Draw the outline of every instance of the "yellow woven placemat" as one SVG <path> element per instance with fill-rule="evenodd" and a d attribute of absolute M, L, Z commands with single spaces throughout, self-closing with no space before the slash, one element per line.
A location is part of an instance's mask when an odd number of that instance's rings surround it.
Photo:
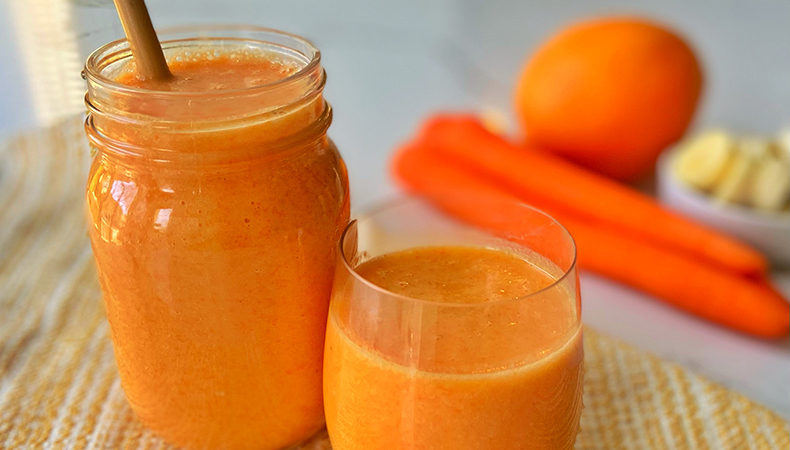
<path fill-rule="evenodd" d="M 165 449 L 170 448 L 136 421 L 126 402 L 118 380 L 86 232 L 83 197 L 90 155 L 78 117 L 54 127 L 0 143 L 0 449 Z M 671 363 L 666 362 L 589 329 L 585 333 L 585 365 L 584 407 L 577 449 L 789 449 L 790 429 L 786 421 L 762 406 Z M 312 449 L 330 448 L 324 434 L 304 447 Z"/>

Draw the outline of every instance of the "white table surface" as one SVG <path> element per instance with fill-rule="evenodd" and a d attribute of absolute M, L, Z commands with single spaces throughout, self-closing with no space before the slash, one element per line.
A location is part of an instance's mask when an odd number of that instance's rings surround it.
<path fill-rule="evenodd" d="M 773 132 L 790 121 L 790 2 L 784 0 L 753 2 L 701 0 L 570 2 L 504 0 L 489 2 L 443 0 L 429 1 L 371 2 L 364 0 L 341 2 L 258 2 L 254 0 L 147 0 L 155 23 L 160 26 L 204 22 L 244 22 L 281 28 L 307 36 L 321 48 L 329 76 L 326 95 L 335 109 L 335 122 L 329 132 L 344 154 L 350 173 L 355 211 L 398 193 L 387 177 L 386 165 L 391 148 L 411 134 L 424 116 L 438 109 L 495 109 L 509 113 L 510 89 L 523 57 L 551 30 L 570 19 L 611 11 L 639 12 L 661 18 L 685 32 L 703 56 L 707 77 L 707 91 L 695 126 L 720 125 L 757 132 Z M 583 315 L 587 325 L 693 369 L 764 404 L 790 419 L 790 341 L 767 342 L 737 334 L 694 318 L 628 288 L 590 274 L 582 275 Z M 0 118 L 0 133 L 37 126 L 25 87 L 25 67 L 5 63 L 0 66 L 0 97 L 5 99 Z M 79 6 L 75 20 L 83 52 L 122 32 L 111 11 Z M 0 9 L 0 57 L 6 62 L 19 60 L 20 49 L 15 46 L 13 20 L 5 2 Z M 790 294 L 790 275 L 777 272 L 777 278 L 785 292 Z"/>

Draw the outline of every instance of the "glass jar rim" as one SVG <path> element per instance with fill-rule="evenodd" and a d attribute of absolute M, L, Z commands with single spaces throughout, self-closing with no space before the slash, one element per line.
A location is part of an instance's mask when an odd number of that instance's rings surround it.
<path fill-rule="evenodd" d="M 552 223 L 559 227 L 563 234 L 569 238 L 572 254 L 571 261 L 567 268 L 561 269 L 562 273 L 547 286 L 523 296 L 482 303 L 462 303 L 440 302 L 412 297 L 396 293 L 375 284 L 361 276 L 348 260 L 344 247 L 344 243 L 350 232 L 360 221 L 371 218 L 378 214 L 400 206 L 417 203 L 424 203 L 429 207 L 437 208 L 427 200 L 412 196 L 390 199 L 364 211 L 358 217 L 351 220 L 342 232 L 338 241 L 338 252 L 344 268 L 358 281 L 375 291 L 397 300 L 411 303 L 438 306 L 446 308 L 475 308 L 496 306 L 528 300 L 557 287 L 564 282 L 575 271 L 578 258 L 577 246 L 575 240 L 568 230 L 556 219 L 547 213 L 526 203 L 514 200 L 507 203 L 547 218 Z M 493 200 L 501 203 L 506 201 L 498 200 Z"/>
<path fill-rule="evenodd" d="M 223 31 L 241 33 L 245 32 L 267 34 L 294 42 L 294 46 L 281 45 L 296 52 L 295 44 L 308 50 L 311 54 L 301 53 L 308 59 L 306 64 L 293 73 L 284 78 L 260 85 L 234 89 L 198 92 L 154 90 L 122 84 L 107 76 L 102 71 L 107 60 L 113 58 L 132 58 L 129 43 L 125 37 L 102 45 L 89 55 L 82 72 L 83 78 L 105 89 L 128 94 L 141 95 L 150 95 L 174 98 L 201 96 L 207 97 L 216 96 L 229 96 L 255 94 L 273 90 L 285 85 L 297 82 L 309 76 L 321 65 L 321 52 L 310 41 L 295 34 L 269 28 L 250 25 L 228 24 L 211 24 L 209 25 L 190 25 L 165 28 L 157 31 L 161 44 L 165 45 L 176 42 L 185 42 L 206 39 L 226 39 L 230 37 L 217 34 Z M 173 39 L 161 39 L 169 35 L 195 33 L 196 36 Z M 251 40 L 251 38 L 239 38 L 239 40 Z M 123 52 L 127 55 L 119 57 Z"/>

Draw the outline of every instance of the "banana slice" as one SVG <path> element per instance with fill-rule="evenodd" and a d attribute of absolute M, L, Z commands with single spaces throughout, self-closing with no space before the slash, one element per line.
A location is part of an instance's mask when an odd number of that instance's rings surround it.
<path fill-rule="evenodd" d="M 681 179 L 698 188 L 705 190 L 711 190 L 718 182 L 727 168 L 734 153 L 735 141 L 725 132 L 721 130 L 713 130 L 704 133 L 695 138 L 682 149 L 675 163 L 675 171 Z"/>
<path fill-rule="evenodd" d="M 787 160 L 769 157 L 761 160 L 759 165 L 754 173 L 750 195 L 750 203 L 756 207 L 766 210 L 779 211 L 784 208 L 790 198 L 790 167 Z"/>
<path fill-rule="evenodd" d="M 776 142 L 774 148 L 778 156 L 786 161 L 790 160 L 790 126 L 782 130 L 779 134 Z"/>
<path fill-rule="evenodd" d="M 744 137 L 738 140 L 737 145 L 740 152 L 745 155 L 755 159 L 759 159 L 772 156 L 772 142 L 766 139 L 760 138 L 761 137 L 747 136 L 749 137 Z"/>
<path fill-rule="evenodd" d="M 750 194 L 751 190 L 750 186 L 752 177 L 757 166 L 757 161 L 753 158 L 742 153 L 738 152 L 732 156 L 732 160 L 728 165 L 721 179 L 717 184 L 713 191 L 713 197 L 721 202 L 748 203 L 751 198 Z"/>
<path fill-rule="evenodd" d="M 497 134 L 505 134 L 510 127 L 508 116 L 506 113 L 499 109 L 491 107 L 482 109 L 480 117 L 484 127 L 486 128 L 491 132 Z"/>

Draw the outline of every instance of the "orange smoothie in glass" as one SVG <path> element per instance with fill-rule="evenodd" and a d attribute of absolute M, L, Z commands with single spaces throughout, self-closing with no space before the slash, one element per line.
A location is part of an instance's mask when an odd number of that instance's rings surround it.
<path fill-rule="evenodd" d="M 557 281 L 557 271 L 541 260 L 483 247 L 435 246 L 410 249 L 381 255 L 358 265 L 354 270 L 364 280 L 390 293 L 422 301 L 427 305 L 475 305 L 483 307 L 472 318 L 459 311 L 420 309 L 420 335 L 432 337 L 426 344 L 409 332 L 410 354 L 404 359 L 403 348 L 384 339 L 369 341 L 354 331 L 367 329 L 367 324 L 344 325 L 338 316 L 352 317 L 340 308 L 330 309 L 324 366 L 327 424 L 335 450 L 468 449 L 571 449 L 580 423 L 583 348 L 574 295 L 562 290 L 527 300 L 521 307 L 518 299 L 546 289 Z M 518 319 L 527 308 L 536 325 L 514 333 Z M 405 359 L 413 364 L 398 363 Z"/>
<path fill-rule="evenodd" d="M 348 221 L 349 205 L 346 167 L 326 133 L 332 114 L 321 93 L 325 81 L 318 51 L 299 38 L 265 29 L 189 29 L 169 39 L 163 35 L 163 46 L 174 78 L 162 84 L 137 78 L 124 41 L 100 48 L 86 64 L 89 116 L 85 127 L 96 155 L 88 178 L 87 197 L 91 223 L 89 232 L 98 269 L 122 385 L 131 406 L 141 421 L 169 442 L 185 449 L 272 450 L 287 448 L 307 439 L 324 426 L 321 380 L 322 356 L 329 297 L 336 258 L 336 241 Z"/>

